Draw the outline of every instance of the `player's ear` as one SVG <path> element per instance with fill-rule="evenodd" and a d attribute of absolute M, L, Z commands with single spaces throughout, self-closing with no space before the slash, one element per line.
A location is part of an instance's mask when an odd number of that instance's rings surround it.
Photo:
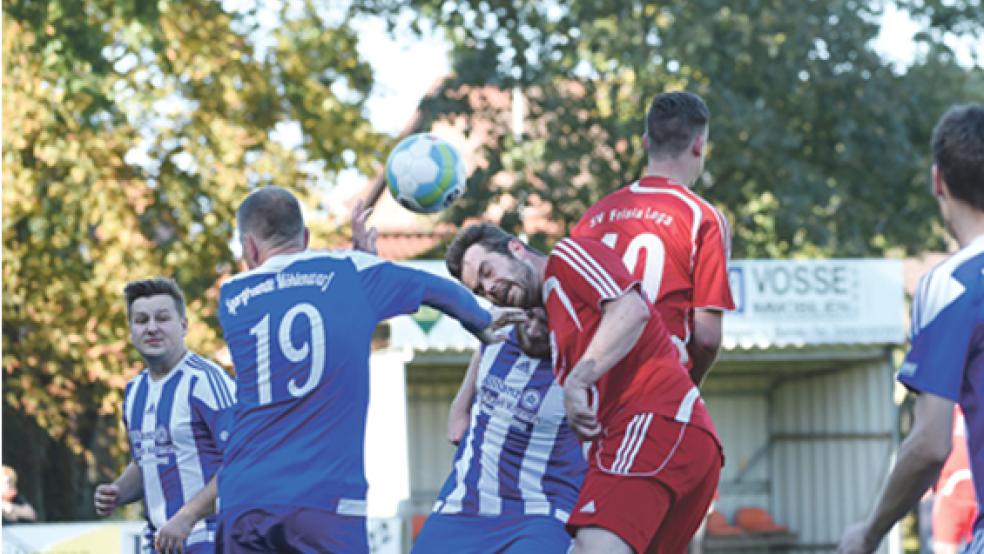
<path fill-rule="evenodd" d="M 706 135 L 702 132 L 697 135 L 694 139 L 691 146 L 691 152 L 694 156 L 699 157 L 702 155 L 704 148 L 706 144 Z"/>
<path fill-rule="evenodd" d="M 937 165 L 933 164 L 931 169 L 932 179 L 932 192 L 935 197 L 942 199 L 946 197 L 946 187 L 941 174 Z"/>
<path fill-rule="evenodd" d="M 526 248 L 522 241 L 516 238 L 511 238 L 508 244 L 508 247 L 511 254 L 515 257 L 520 257 L 526 250 Z"/>
<path fill-rule="evenodd" d="M 251 234 L 247 233 L 242 235 L 242 257 L 249 269 L 258 265 L 259 252 L 259 248 L 254 237 Z"/>

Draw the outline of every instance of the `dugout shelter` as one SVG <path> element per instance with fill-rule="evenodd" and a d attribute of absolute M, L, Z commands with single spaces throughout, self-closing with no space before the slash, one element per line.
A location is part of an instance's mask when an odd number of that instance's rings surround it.
<path fill-rule="evenodd" d="M 900 260 L 836 259 L 832 260 L 734 260 L 728 271 L 738 309 L 725 315 L 723 350 L 701 390 L 724 445 L 726 461 L 715 507 L 719 518 L 733 528 L 741 508 L 756 508 L 770 515 L 776 528 L 706 537 L 705 552 L 834 552 L 844 527 L 868 515 L 888 472 L 899 440 L 894 378 L 895 360 L 906 338 L 902 265 Z M 380 330 L 372 361 L 372 394 L 366 452 L 370 515 L 403 519 L 404 545 L 413 533 L 411 524 L 425 517 L 450 469 L 454 449 L 446 440 L 447 411 L 477 342 L 453 320 L 426 308 L 413 316 L 396 317 Z M 443 260 L 421 260 L 404 263 L 447 277 Z M 884 542 L 879 552 L 900 552 L 897 532 Z"/>

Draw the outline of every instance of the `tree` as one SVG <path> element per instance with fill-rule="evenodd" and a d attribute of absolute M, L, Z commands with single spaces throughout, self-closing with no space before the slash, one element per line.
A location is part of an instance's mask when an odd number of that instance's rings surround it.
<path fill-rule="evenodd" d="M 54 0 L 5 0 L 3 14 L 4 58 L 3 103 L 3 459 L 20 470 L 20 487 L 46 520 L 92 517 L 91 487 L 115 475 L 125 462 L 125 439 L 119 427 L 123 386 L 142 366 L 128 341 L 122 287 L 129 280 L 157 275 L 174 276 L 189 297 L 189 347 L 211 356 L 221 349 L 216 313 L 219 277 L 234 272 L 235 261 L 230 247 L 235 207 L 252 187 L 269 182 L 291 187 L 307 200 L 316 218 L 322 187 L 319 181 L 353 166 L 369 173 L 387 142 L 366 120 L 363 107 L 373 83 L 371 68 L 358 56 L 357 39 L 347 20 L 327 25 L 309 2 L 283 9 L 267 49 L 259 50 L 254 43 L 259 8 L 229 13 L 218 3 L 201 0 L 145 2 Z M 283 125 L 297 125 L 301 131 L 301 147 L 291 150 L 270 137 Z M 321 241 L 330 239 L 328 226 L 320 224 Z"/>
<path fill-rule="evenodd" d="M 930 31 L 919 36 L 927 52 L 901 73 L 872 49 L 882 2 L 843 1 L 785 2 L 780 0 L 627 2 L 574 1 L 565 3 L 422 0 L 361 0 L 355 10 L 389 16 L 411 8 L 419 20 L 439 25 L 452 44 L 455 75 L 446 83 L 443 101 L 431 103 L 436 116 L 485 118 L 473 105 L 455 100 L 455 92 L 472 85 L 521 86 L 528 102 L 526 137 L 516 142 L 503 127 L 483 154 L 490 166 L 472 176 L 471 189 L 487 192 L 462 202 L 449 216 L 455 221 L 481 213 L 490 198 L 511 197 L 516 208 L 502 223 L 516 229 L 523 205 L 546 202 L 555 217 L 569 227 L 597 198 L 638 177 L 645 163 L 640 137 L 648 101 L 659 91 L 686 89 L 702 94 L 712 110 L 710 158 L 696 190 L 722 208 L 734 225 L 734 250 L 737 257 L 863 256 L 922 251 L 943 244 L 934 201 L 927 192 L 930 131 L 949 104 L 984 99 L 980 67 L 960 67 L 943 41 L 944 32 L 981 33 L 978 2 L 903 2 L 902 7 L 929 21 Z M 490 178 L 500 171 L 517 175 L 511 187 L 490 188 Z M 532 237 L 544 245 L 551 237 Z"/>

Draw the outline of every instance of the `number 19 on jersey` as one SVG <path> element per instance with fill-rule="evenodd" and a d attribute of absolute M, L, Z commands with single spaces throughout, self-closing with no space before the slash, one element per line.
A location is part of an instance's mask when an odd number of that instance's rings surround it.
<path fill-rule="evenodd" d="M 292 379 L 288 384 L 286 392 L 296 399 L 311 392 L 321 380 L 325 365 L 326 353 L 326 339 L 323 319 L 318 309 L 310 303 L 298 303 L 285 312 L 279 323 L 271 321 L 271 314 L 267 314 L 250 330 L 250 334 L 256 337 L 257 345 L 257 368 L 258 404 L 263 405 L 271 403 L 275 393 L 271 379 L 271 348 L 277 348 L 284 358 L 293 363 L 301 363 L 310 358 L 310 371 L 304 384 L 298 384 L 297 379 Z M 298 318 L 304 318 L 308 324 L 309 336 L 298 345 L 294 343 L 291 334 L 292 327 Z M 276 343 L 271 343 L 271 330 L 273 326 L 277 328 Z"/>

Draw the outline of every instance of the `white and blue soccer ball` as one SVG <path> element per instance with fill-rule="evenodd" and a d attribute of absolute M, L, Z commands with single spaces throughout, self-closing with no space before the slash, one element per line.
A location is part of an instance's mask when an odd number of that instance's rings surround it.
<path fill-rule="evenodd" d="M 450 143 L 434 135 L 427 133 L 418 133 L 406 137 L 391 152 L 386 163 L 386 180 L 389 188 L 395 199 L 403 206 L 409 210 L 420 213 L 435 213 L 448 207 L 466 191 L 467 174 L 463 158 Z"/>

